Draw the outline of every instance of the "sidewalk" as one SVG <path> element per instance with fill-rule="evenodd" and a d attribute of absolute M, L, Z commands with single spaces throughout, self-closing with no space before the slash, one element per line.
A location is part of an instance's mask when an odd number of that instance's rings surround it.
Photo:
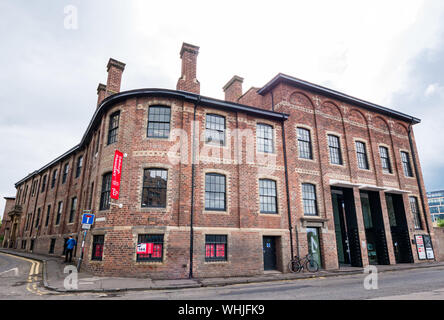
<path fill-rule="evenodd" d="M 63 263 L 63 258 L 59 257 L 46 255 L 29 253 L 16 250 L 6 249 L 0 249 L 0 252 L 36 260 L 41 261 L 43 265 L 42 276 L 43 274 L 43 284 L 46 289 L 59 292 L 109 292 L 139 290 L 165 290 L 191 288 L 224 286 L 228 285 L 265 282 L 325 277 L 359 274 L 364 274 L 364 268 L 348 267 L 329 271 L 322 270 L 316 273 L 310 273 L 306 272 L 298 273 L 290 273 L 268 272 L 262 275 L 243 277 L 211 278 L 166 280 L 155 280 L 147 278 L 143 279 L 137 278 L 101 277 L 95 276 L 82 270 L 78 275 L 78 289 L 67 290 L 64 286 L 64 282 L 69 273 L 64 273 L 65 267 L 71 265 Z M 382 265 L 378 266 L 378 272 L 396 271 L 444 266 L 444 262 L 424 262 L 426 263 L 414 264 Z"/>

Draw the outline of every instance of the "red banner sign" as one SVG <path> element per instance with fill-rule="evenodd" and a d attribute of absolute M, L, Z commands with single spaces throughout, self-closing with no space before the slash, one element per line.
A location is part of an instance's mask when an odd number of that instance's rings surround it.
<path fill-rule="evenodd" d="M 119 199 L 120 186 L 123 157 L 123 153 L 117 150 L 115 152 L 113 167 L 112 175 L 111 188 L 111 198 L 116 200 Z"/>

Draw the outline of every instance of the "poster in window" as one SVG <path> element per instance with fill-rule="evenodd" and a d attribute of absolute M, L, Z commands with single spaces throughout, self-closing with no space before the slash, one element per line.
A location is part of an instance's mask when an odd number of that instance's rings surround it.
<path fill-rule="evenodd" d="M 433 260 L 434 258 L 434 254 L 432 245 L 430 236 L 426 235 L 423 236 L 423 237 L 426 254 L 427 259 Z"/>
<path fill-rule="evenodd" d="M 418 254 L 418 258 L 421 260 L 425 260 L 426 258 L 426 254 L 424 244 L 423 236 L 421 235 L 415 235 L 416 246 L 417 248 Z"/>

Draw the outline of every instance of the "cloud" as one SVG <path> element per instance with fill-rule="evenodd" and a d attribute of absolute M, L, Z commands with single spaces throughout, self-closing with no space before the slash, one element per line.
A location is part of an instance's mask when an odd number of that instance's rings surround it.
<path fill-rule="evenodd" d="M 235 73 L 245 78 L 244 88 L 263 85 L 280 71 L 314 83 L 327 84 L 330 88 L 422 118 L 423 122 L 414 128 L 426 181 L 429 186 L 438 186 L 438 181 L 432 177 L 437 167 L 441 171 L 442 162 L 433 155 L 433 148 L 441 148 L 440 139 L 429 139 L 437 132 L 442 132 L 440 109 L 442 105 L 442 80 L 438 75 L 443 69 L 442 39 L 444 3 L 440 1 L 374 1 L 366 3 L 359 1 L 231 1 L 125 1 L 109 0 L 56 2 L 49 0 L 33 1 L 16 0 L 0 2 L 0 36 L 2 40 L 2 71 L 0 75 L 0 146 L 4 151 L 0 156 L 0 166 L 4 169 L 0 183 L 0 195 L 15 195 L 14 183 L 57 157 L 79 142 L 94 112 L 98 82 L 106 82 L 106 66 L 109 56 L 127 63 L 123 77 L 122 90 L 149 87 L 174 88 L 180 72 L 179 50 L 183 41 L 200 46 L 197 71 L 203 95 L 223 99 L 222 87 Z M 65 16 L 64 7 L 73 4 L 78 10 L 78 29 L 68 31 L 64 26 Z M 0 198 L 0 213 L 5 202 Z"/>

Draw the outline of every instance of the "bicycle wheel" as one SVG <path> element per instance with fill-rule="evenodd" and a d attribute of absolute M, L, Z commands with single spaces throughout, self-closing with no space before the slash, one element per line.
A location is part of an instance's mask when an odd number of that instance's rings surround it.
<path fill-rule="evenodd" d="M 288 265 L 288 267 L 290 271 L 291 272 L 295 273 L 300 272 L 301 268 L 301 266 L 299 262 L 295 260 L 291 260 Z"/>
<path fill-rule="evenodd" d="M 317 272 L 319 269 L 318 263 L 317 262 L 313 260 L 308 260 L 310 261 L 307 261 L 305 266 L 307 271 L 312 272 Z"/>

